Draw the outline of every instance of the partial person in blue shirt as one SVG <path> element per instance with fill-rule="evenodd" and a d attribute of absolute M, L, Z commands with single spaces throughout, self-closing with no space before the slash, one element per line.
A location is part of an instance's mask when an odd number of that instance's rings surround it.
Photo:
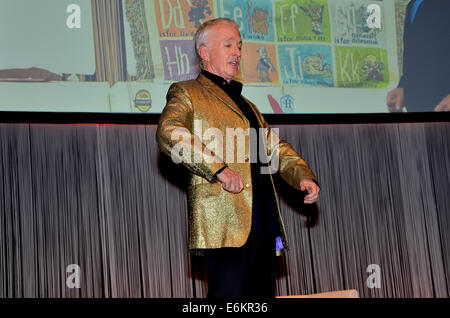
<path fill-rule="evenodd" d="M 450 0 L 413 0 L 408 3 L 405 17 L 403 43 L 403 73 L 397 88 L 389 92 L 387 96 L 387 104 L 389 112 L 401 112 L 405 107 L 408 112 L 450 111 L 450 60 L 449 56 L 450 48 Z"/>

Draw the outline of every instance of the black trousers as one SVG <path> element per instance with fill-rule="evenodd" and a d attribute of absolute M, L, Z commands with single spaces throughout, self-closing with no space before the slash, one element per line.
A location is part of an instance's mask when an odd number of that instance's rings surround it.
<path fill-rule="evenodd" d="M 275 240 L 272 235 L 266 234 L 257 234 L 252 232 L 249 237 L 247 243 L 243 246 L 239 248 L 224 248 L 205 251 L 205 258 L 208 280 L 208 298 L 230 298 L 253 297 L 275 297 L 275 277 L 276 267 Z"/>

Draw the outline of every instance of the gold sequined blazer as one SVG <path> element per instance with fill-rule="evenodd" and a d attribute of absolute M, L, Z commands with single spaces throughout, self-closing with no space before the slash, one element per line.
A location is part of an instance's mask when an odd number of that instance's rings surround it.
<path fill-rule="evenodd" d="M 247 133 L 244 154 L 238 152 L 235 156 L 225 156 L 232 146 L 236 151 L 239 138 L 229 139 L 227 144 L 227 128 L 248 130 L 251 125 L 239 108 L 224 91 L 200 73 L 197 79 L 172 84 L 167 93 L 167 103 L 160 117 L 156 137 L 161 150 L 177 162 L 181 162 L 190 172 L 188 196 L 189 200 L 189 249 L 194 250 L 227 247 L 239 247 L 245 244 L 250 233 L 252 217 L 252 186 L 250 162 L 250 147 Z M 317 179 L 304 160 L 293 149 L 287 142 L 278 139 L 254 104 L 247 100 L 256 114 L 261 127 L 265 127 L 266 135 L 267 149 L 269 157 L 277 153 L 279 160 L 279 172 L 282 178 L 297 190 L 302 179 Z M 223 190 L 220 182 L 213 182 L 213 175 L 225 165 L 240 174 L 244 184 L 244 190 L 237 195 Z M 280 213 L 279 202 L 276 203 L 283 245 L 286 251 L 288 246 L 285 229 Z M 222 144 L 216 140 L 220 133 L 224 136 Z"/>

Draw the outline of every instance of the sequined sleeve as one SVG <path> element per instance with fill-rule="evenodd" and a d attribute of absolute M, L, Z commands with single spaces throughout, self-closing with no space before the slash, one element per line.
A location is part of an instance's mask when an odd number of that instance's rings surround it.
<path fill-rule="evenodd" d="M 177 163 L 181 163 L 193 173 L 213 182 L 213 176 L 217 171 L 225 166 L 224 161 L 202 143 L 200 138 L 192 133 L 194 114 L 194 106 L 186 89 L 175 82 L 169 89 L 167 96 L 167 102 L 159 120 L 156 136 L 157 141 L 162 152 L 170 156 Z"/>

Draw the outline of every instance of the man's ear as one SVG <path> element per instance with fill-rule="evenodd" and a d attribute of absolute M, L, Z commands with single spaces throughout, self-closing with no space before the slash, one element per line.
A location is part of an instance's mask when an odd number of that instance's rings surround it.
<path fill-rule="evenodd" d="M 198 53 L 200 57 L 203 61 L 208 62 L 209 60 L 209 51 L 206 45 L 201 45 L 198 49 Z"/>

